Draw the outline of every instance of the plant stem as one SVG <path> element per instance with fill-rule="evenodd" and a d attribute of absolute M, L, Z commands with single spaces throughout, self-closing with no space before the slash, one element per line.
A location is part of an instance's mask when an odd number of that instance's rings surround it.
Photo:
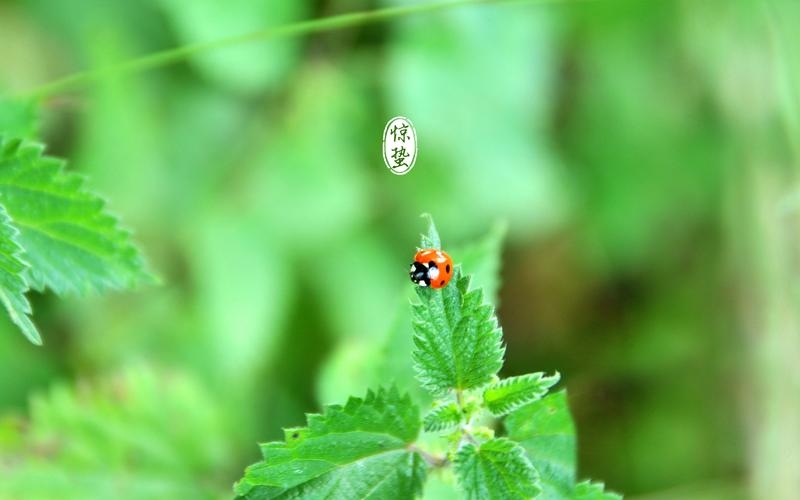
<path fill-rule="evenodd" d="M 416 444 L 412 444 L 408 446 L 408 450 L 412 452 L 418 453 L 426 462 L 429 466 L 435 468 L 439 468 L 444 467 L 449 464 L 448 459 L 444 456 L 440 456 L 431 454 L 415 445 Z"/>
<path fill-rule="evenodd" d="M 251 42 L 300 36 L 371 24 L 412 15 L 471 5 L 495 3 L 531 3 L 572 2 L 581 0 L 449 0 L 409 6 L 391 7 L 369 11 L 362 11 L 293 23 L 240 35 L 231 36 L 212 41 L 196 43 L 165 50 L 127 60 L 113 65 L 78 72 L 36 87 L 18 96 L 27 99 L 39 99 L 57 94 L 75 90 L 91 82 L 113 75 L 130 74 L 164 66 L 184 60 L 195 54 Z"/>

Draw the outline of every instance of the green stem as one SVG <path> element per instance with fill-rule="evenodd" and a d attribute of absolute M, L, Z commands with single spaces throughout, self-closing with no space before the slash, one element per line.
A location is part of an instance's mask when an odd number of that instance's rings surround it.
<path fill-rule="evenodd" d="M 416 444 L 412 444 L 407 447 L 408 451 L 414 452 L 420 455 L 426 462 L 430 467 L 435 468 L 440 468 L 444 467 L 449 464 L 449 460 L 444 456 L 434 455 L 420 448 Z"/>
<path fill-rule="evenodd" d="M 476 4 L 532 2 L 541 3 L 578 1 L 576 0 L 449 0 L 409 6 L 392 7 L 368 11 L 357 12 L 299 22 L 206 42 L 190 44 L 131 59 L 112 65 L 91 70 L 81 71 L 36 87 L 21 95 L 20 97 L 38 99 L 74 90 L 93 81 L 114 75 L 130 74 L 164 66 L 184 60 L 195 54 L 250 42 L 301 36 L 376 23 L 391 19 Z"/>

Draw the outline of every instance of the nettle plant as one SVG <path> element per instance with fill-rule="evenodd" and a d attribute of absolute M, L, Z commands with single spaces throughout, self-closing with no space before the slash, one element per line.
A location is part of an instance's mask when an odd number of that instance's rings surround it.
<path fill-rule="evenodd" d="M 454 474 L 461 494 L 466 499 L 620 499 L 619 495 L 604 491 L 602 483 L 576 482 L 575 433 L 564 390 L 548 394 L 561 375 L 538 373 L 499 379 L 505 350 L 500 327 L 493 306 L 485 302 L 482 289 L 470 287 L 470 279 L 457 264 L 451 282 L 442 289 L 416 287 L 417 301 L 411 304 L 414 336 L 412 358 L 418 383 L 436 399 L 432 407 L 423 416 L 418 406 L 395 386 L 368 391 L 365 397 L 352 397 L 343 405 L 327 405 L 321 414 L 308 414 L 306 427 L 286 428 L 284 441 L 261 444 L 263 460 L 249 467 L 234 489 L 240 499 L 293 498 L 391 499 L 414 498 L 423 494 L 426 479 L 436 474 Z M 441 249 L 440 238 L 431 219 L 428 234 L 422 236 L 421 247 Z"/>
<path fill-rule="evenodd" d="M 117 219 L 108 212 L 102 199 L 85 188 L 83 177 L 65 171 L 62 160 L 43 155 L 43 146 L 29 141 L 0 135 L 0 299 L 13 322 L 32 343 L 41 344 L 42 339 L 30 317 L 32 310 L 26 295 L 29 290 L 45 291 L 49 289 L 59 295 L 71 295 L 132 287 L 154 280 L 146 270 L 140 252 L 130 240 L 129 233 L 119 227 Z"/>

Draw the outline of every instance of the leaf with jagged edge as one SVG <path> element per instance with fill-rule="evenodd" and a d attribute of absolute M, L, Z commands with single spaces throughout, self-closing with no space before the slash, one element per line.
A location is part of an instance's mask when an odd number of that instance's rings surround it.
<path fill-rule="evenodd" d="M 461 390 L 478 387 L 489 382 L 502 366 L 504 350 L 502 343 L 502 333 L 491 305 L 484 303 L 482 289 L 469 290 L 470 277 L 462 276 L 461 265 L 455 265 L 450 283 L 442 289 L 415 287 L 419 302 L 412 303 L 412 318 L 414 349 L 412 355 L 415 371 L 420 384 L 433 395 L 443 395 L 452 389 Z M 424 214 L 429 221 L 428 235 L 422 234 L 421 243 L 423 248 L 439 248 L 441 244 L 438 232 L 431 216 Z"/>
<path fill-rule="evenodd" d="M 454 402 L 434 407 L 424 418 L 424 429 L 429 432 L 446 430 L 457 426 L 462 420 L 462 413 Z"/>
<path fill-rule="evenodd" d="M 483 399 L 485 407 L 495 416 L 503 416 L 524 405 L 540 399 L 547 394 L 548 390 L 560 380 L 560 375 L 557 371 L 552 377 L 540 372 L 519 376 L 511 377 L 492 384 L 483 391 Z"/>
<path fill-rule="evenodd" d="M 414 335 L 414 350 L 412 355 L 417 376 L 422 386 L 434 395 L 441 395 L 452 389 L 463 390 L 478 387 L 489 382 L 502 366 L 504 350 L 501 331 L 492 306 L 484 303 L 482 290 L 469 290 L 470 277 L 462 276 L 460 265 L 456 265 L 451 282 L 442 289 L 417 287 L 418 302 L 412 305 L 412 312 Z"/>
<path fill-rule="evenodd" d="M 529 459 L 541 476 L 542 493 L 536 500 L 559 500 L 571 497 L 576 479 L 576 441 L 574 424 L 567 405 L 566 391 L 562 390 L 548 395 L 540 400 L 528 404 L 512 412 L 506 417 L 504 424 L 508 438 L 518 442 L 525 450 Z"/>
<path fill-rule="evenodd" d="M 35 326 L 29 316 L 32 312 L 31 307 L 25 295 L 28 287 L 22 275 L 28 266 L 20 257 L 22 249 L 17 242 L 18 232 L 11 224 L 8 216 L 4 208 L 0 205 L 0 299 L 5 307 L 13 323 L 17 325 L 28 339 L 35 344 L 41 344 L 41 338 Z"/>
<path fill-rule="evenodd" d="M 59 294 L 88 292 L 131 287 L 153 279 L 145 270 L 140 251 L 130 242 L 129 233 L 119 228 L 117 219 L 106 211 L 104 201 L 83 187 L 83 177 L 63 171 L 64 161 L 42 155 L 43 146 L 15 139 L 0 139 L 0 202 L 6 209 L 14 225 L 19 231 L 18 241 L 24 250 L 24 259 L 31 265 L 24 274 L 29 286 L 38 290 L 49 288 Z"/>
<path fill-rule="evenodd" d="M 613 492 L 606 492 L 604 484 L 599 482 L 595 483 L 588 480 L 576 484 L 573 499 L 576 500 L 621 500 L 623 496 Z"/>
<path fill-rule="evenodd" d="M 411 401 L 408 395 L 402 395 L 394 388 L 369 391 L 364 399 L 351 397 L 345 405 L 326 406 L 323 413 L 308 415 L 308 427 L 285 429 L 285 442 L 266 443 L 261 446 L 264 460 L 248 467 L 243 478 L 235 485 L 235 492 L 241 498 L 255 499 L 288 498 L 412 498 L 420 493 L 426 472 L 426 466 L 421 456 L 408 448 L 419 435 L 421 423 L 418 409 Z"/>
<path fill-rule="evenodd" d="M 471 443 L 466 444 L 457 452 L 454 463 L 459 485 L 468 500 L 501 500 L 528 499 L 535 496 L 540 492 L 539 483 L 539 476 L 520 445 L 506 438 L 496 438 L 485 442 L 478 446 Z"/>

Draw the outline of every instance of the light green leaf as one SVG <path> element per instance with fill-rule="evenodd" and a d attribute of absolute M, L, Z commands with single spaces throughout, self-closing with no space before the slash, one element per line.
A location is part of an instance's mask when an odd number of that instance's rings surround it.
<path fill-rule="evenodd" d="M 234 439 L 225 424 L 223 409 L 213 401 L 196 380 L 180 372 L 160 372 L 143 365 L 127 369 L 121 374 L 96 381 L 83 380 L 77 387 L 58 385 L 46 393 L 32 398 L 30 416 L 15 426 L 0 431 L 0 499 L 22 498 L 34 500 L 95 498 L 132 500 L 178 498 L 204 499 L 221 498 L 224 491 L 218 486 L 226 483 L 229 463 L 236 460 L 230 442 Z"/>
<path fill-rule="evenodd" d="M 427 234 L 421 234 L 421 248 L 430 248 L 441 249 L 441 242 L 440 237 L 432 216 L 426 213 L 421 216 L 427 220 L 429 225 Z"/>
<path fill-rule="evenodd" d="M 620 500 L 624 497 L 620 495 L 612 492 L 604 492 L 604 483 L 593 483 L 587 480 L 576 485 L 573 498 L 575 500 Z"/>
<path fill-rule="evenodd" d="M 503 416 L 526 404 L 540 399 L 547 393 L 548 389 L 557 383 L 560 379 L 560 375 L 557 371 L 554 375 L 548 377 L 543 372 L 539 372 L 505 379 L 491 385 L 483 392 L 484 406 L 495 416 Z"/>
<path fill-rule="evenodd" d="M 106 211 L 103 200 L 83 187 L 83 180 L 80 176 L 63 172 L 63 161 L 42 155 L 42 146 L 13 139 L 0 139 L 0 203 L 4 206 L 20 233 L 18 239 L 25 252 L 23 257 L 31 266 L 24 275 L 29 285 L 38 290 L 49 288 L 59 294 L 87 292 L 131 287 L 151 279 L 145 270 L 140 252 L 130 241 L 128 232 L 119 228 L 117 220 Z"/>
<path fill-rule="evenodd" d="M 308 415 L 308 427 L 286 429 L 286 442 L 274 442 L 261 445 L 264 460 L 247 468 L 243 479 L 236 484 L 235 491 L 242 498 L 268 499 L 273 498 L 411 498 L 420 493 L 426 471 L 424 462 L 420 455 L 408 449 L 419 433 L 420 421 L 418 409 L 407 395 L 401 396 L 395 387 L 388 390 L 380 389 L 377 393 L 369 391 L 364 399 L 351 397 L 345 406 L 335 405 L 327 406 L 322 414 Z"/>
<path fill-rule="evenodd" d="M 567 404 L 566 391 L 559 391 L 520 408 L 509 414 L 505 421 L 505 425 L 509 438 L 520 443 L 526 451 L 529 458 L 541 477 L 542 494 L 536 500 L 558 500 L 571 497 L 575 483 L 576 455 L 576 442 L 574 425 Z"/>
<path fill-rule="evenodd" d="M 427 431 L 442 431 L 457 426 L 462 420 L 462 414 L 455 402 L 434 407 L 424 418 L 424 429 Z"/>
<path fill-rule="evenodd" d="M 18 232 L 11 224 L 5 209 L 0 204 L 0 299 L 5 307 L 13 323 L 17 325 L 28 339 L 35 344 L 41 344 L 41 338 L 35 326 L 29 316 L 32 312 L 31 307 L 25 295 L 28 287 L 22 276 L 28 265 L 19 258 L 22 250 L 17 242 Z"/>
<path fill-rule="evenodd" d="M 525 450 L 518 444 L 506 438 L 497 438 L 485 442 L 479 446 L 470 443 L 461 448 L 456 455 L 454 462 L 459 484 L 467 499 L 486 500 L 500 500 L 529 499 L 540 492 L 538 474 L 525 454 Z"/>

